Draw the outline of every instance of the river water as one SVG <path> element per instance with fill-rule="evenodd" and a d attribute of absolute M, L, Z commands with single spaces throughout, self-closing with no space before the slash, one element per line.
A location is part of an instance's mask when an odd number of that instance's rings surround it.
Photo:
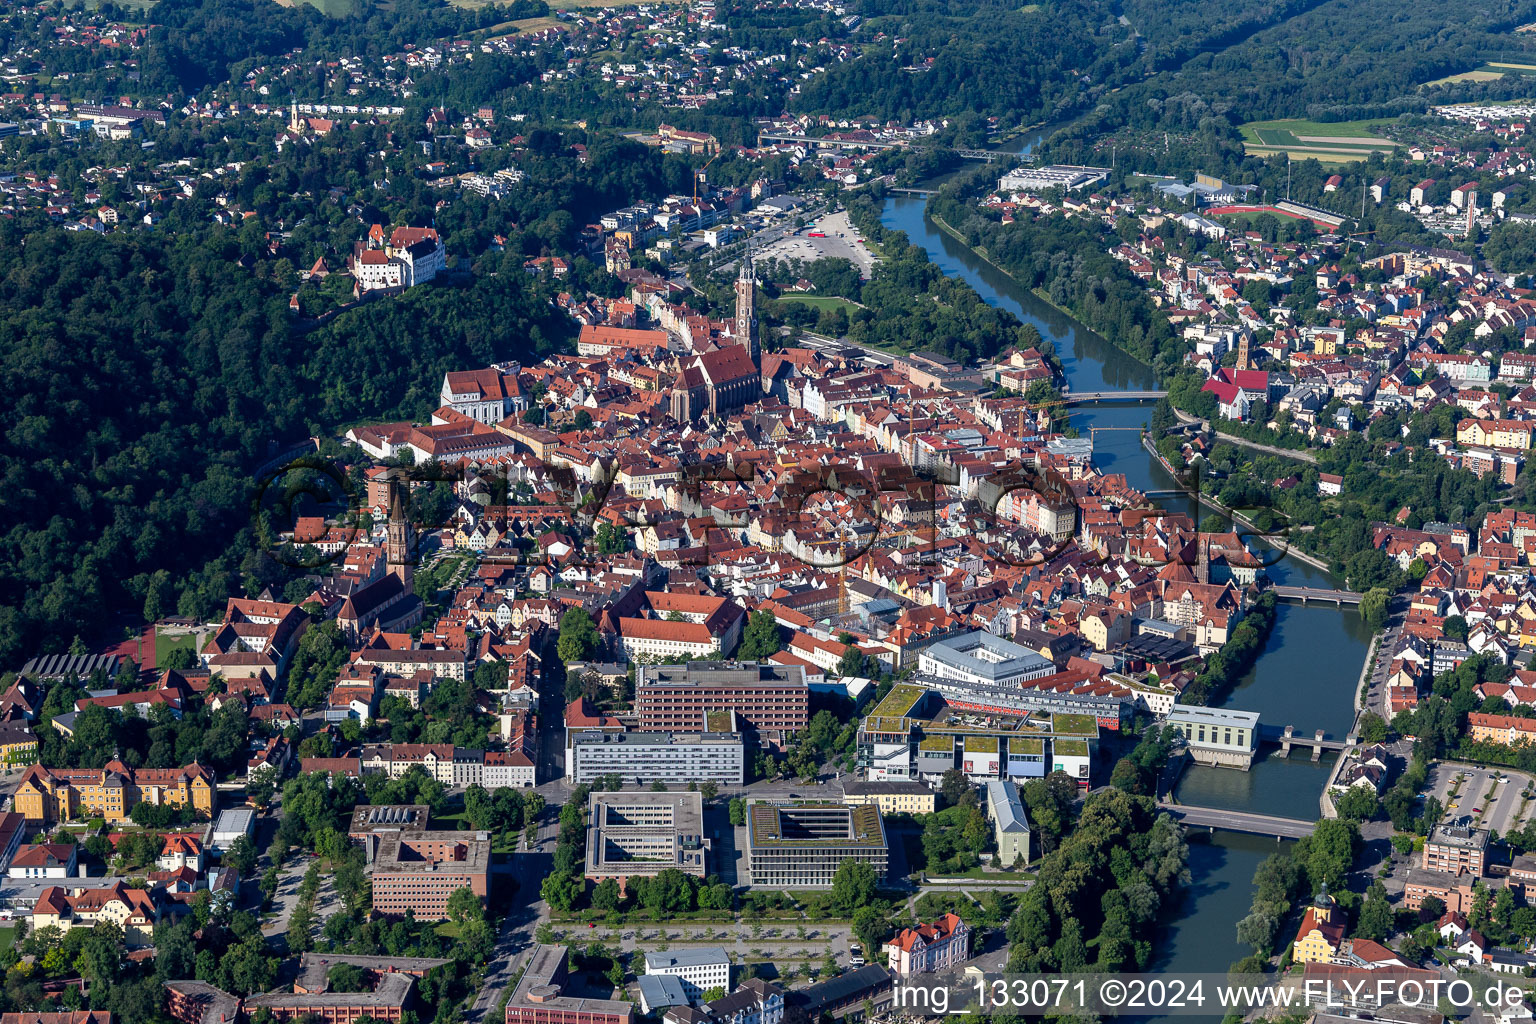
<path fill-rule="evenodd" d="M 1331 736 L 1343 736 L 1352 721 L 1354 695 L 1371 636 L 1355 609 L 1282 603 L 1266 651 L 1225 702 L 1230 707 L 1259 712 L 1265 724 L 1296 726 L 1300 734 L 1322 728 Z M 921 198 L 899 197 L 886 200 L 882 220 L 887 227 L 904 231 L 945 273 L 970 283 L 987 301 L 1034 325 L 1057 349 L 1072 391 L 1141 390 L 1156 387 L 1152 371 L 992 267 L 927 219 Z M 1220 971 L 1250 951 L 1236 942 L 1235 923 L 1249 911 L 1253 872 L 1261 860 L 1279 848 L 1274 840 L 1226 833 L 1191 834 L 1190 866 L 1193 878 L 1179 913 L 1171 914 L 1157 945 L 1157 971 Z M 1176 792 L 1181 802 L 1310 819 L 1320 814 L 1319 799 L 1333 755 L 1315 764 L 1307 751 L 1285 759 L 1274 753 L 1262 757 L 1249 772 L 1197 767 L 1188 769 Z M 1124 473 L 1132 485 L 1145 490 L 1171 489 L 1175 483 L 1141 446 L 1138 431 L 1150 417 L 1150 402 L 1078 407 L 1070 421 L 1085 436 L 1094 427 L 1094 463 L 1104 472 Z M 1267 570 L 1277 582 L 1338 586 L 1328 573 L 1286 556 Z M 1008 151 L 1028 152 L 1040 137 L 1039 132 L 1015 141 Z M 1192 512 L 1189 499 L 1170 499 L 1165 506 Z"/>

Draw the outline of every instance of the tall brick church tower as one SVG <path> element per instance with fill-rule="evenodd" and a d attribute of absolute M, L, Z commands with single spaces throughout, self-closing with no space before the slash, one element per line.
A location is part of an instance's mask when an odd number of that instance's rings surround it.
<path fill-rule="evenodd" d="M 389 502 L 389 518 L 387 526 L 386 555 L 388 570 L 400 579 L 404 593 L 413 594 L 413 585 L 411 559 L 412 555 L 412 530 L 405 513 L 405 499 L 402 489 L 410 487 L 408 483 L 391 479 L 388 486 Z"/>
<path fill-rule="evenodd" d="M 756 279 L 749 242 L 735 285 L 735 314 L 734 333 L 738 344 L 747 345 L 752 363 L 760 370 L 762 365 L 755 311 L 755 299 Z"/>

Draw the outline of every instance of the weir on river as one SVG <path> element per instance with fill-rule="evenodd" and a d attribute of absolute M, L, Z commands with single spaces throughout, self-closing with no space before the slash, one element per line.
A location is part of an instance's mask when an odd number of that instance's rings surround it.
<path fill-rule="evenodd" d="M 1300 722 L 1308 730 L 1321 728 L 1331 737 L 1345 737 L 1352 725 L 1354 696 L 1371 635 L 1353 606 L 1281 603 L 1266 651 L 1226 700 L 1231 706 L 1258 712 L 1267 722 Z M 924 217 L 924 199 L 904 196 L 887 199 L 881 219 L 887 227 L 902 230 L 947 274 L 970 283 L 986 301 L 1034 325 L 1057 349 L 1072 393 L 1157 390 L 1152 371 L 992 267 Z M 1193 878 L 1182 907 L 1171 913 L 1157 944 L 1156 971 L 1220 971 L 1250 951 L 1236 942 L 1235 924 L 1249 913 L 1254 869 L 1276 849 L 1276 839 L 1219 832 L 1207 837 L 1191 834 L 1190 868 Z M 1293 757 L 1263 756 L 1249 772 L 1195 766 L 1186 771 L 1174 795 L 1181 803 L 1307 820 L 1319 817 L 1319 796 L 1337 755 L 1330 753 L 1313 763 L 1310 748 L 1300 748 Z M 1132 485 L 1144 491 L 1172 492 L 1178 484 L 1147 455 L 1135 430 L 1100 430 L 1095 437 L 1094 463 L 1104 472 L 1123 472 Z M 1084 405 L 1073 409 L 1070 423 L 1086 436 L 1091 427 L 1140 427 L 1150 418 L 1152 401 Z M 1339 588 L 1342 582 L 1305 563 L 1271 552 L 1276 562 L 1266 570 L 1275 583 L 1295 587 Z M 1189 497 L 1162 498 L 1164 506 L 1201 518 Z M 1039 134 L 1026 137 L 1013 151 L 1028 153 Z"/>

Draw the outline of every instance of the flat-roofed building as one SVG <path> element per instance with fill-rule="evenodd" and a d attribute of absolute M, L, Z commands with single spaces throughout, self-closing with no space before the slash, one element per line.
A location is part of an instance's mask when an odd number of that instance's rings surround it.
<path fill-rule="evenodd" d="M 843 803 L 848 806 L 875 805 L 883 815 L 896 814 L 932 814 L 936 808 L 936 792 L 924 784 L 913 781 L 891 780 L 870 782 L 851 780 L 843 784 Z"/>
<path fill-rule="evenodd" d="M 1031 830 L 1027 814 L 1016 785 L 1012 781 L 994 780 L 986 784 L 986 812 L 993 823 L 999 858 L 1005 866 L 1017 863 L 1028 863 L 1031 858 Z"/>
<path fill-rule="evenodd" d="M 441 920 L 447 918 L 447 899 L 457 889 L 467 887 L 484 902 L 489 895 L 491 854 L 491 841 L 489 832 L 424 831 L 376 834 L 375 852 L 370 869 L 372 881 L 372 908 L 384 915 L 403 915 L 410 908 L 418 920 Z"/>
<path fill-rule="evenodd" d="M 372 864 L 382 838 L 389 835 L 424 833 L 428 824 L 430 809 L 427 805 L 359 805 L 354 810 L 349 827 L 348 838 L 364 850 L 366 863 Z"/>
<path fill-rule="evenodd" d="M 645 792 L 611 792 L 590 794 L 585 877 L 595 883 L 613 877 L 624 889 L 631 877 L 651 877 L 672 867 L 698 878 L 706 877 L 709 843 L 704 834 L 702 795 L 696 792 L 661 793 Z"/>
<path fill-rule="evenodd" d="M 450 962 L 442 959 L 369 957 L 309 953 L 304 955 L 299 976 L 291 993 L 277 992 L 250 996 L 244 1001 L 243 1010 L 251 1018 L 265 1008 L 276 1022 L 314 1018 L 325 1024 L 351 1024 L 360 1017 L 367 1016 L 383 1022 L 400 1022 L 413 1001 L 415 980 L 434 968 Z M 360 967 L 372 989 L 364 992 L 334 992 L 330 990 L 329 970 L 340 963 Z"/>
<path fill-rule="evenodd" d="M 1178 730 L 1185 740 L 1191 757 L 1200 764 L 1249 770 L 1257 748 L 1259 715 L 1254 712 L 1181 704 L 1175 704 L 1166 721 L 1168 725 Z"/>
<path fill-rule="evenodd" d="M 690 1001 L 695 1003 L 707 992 L 718 988 L 723 993 L 729 990 L 731 959 L 724 947 L 700 947 L 645 954 L 645 972 L 647 976 L 659 975 L 676 977 L 680 980 Z"/>
<path fill-rule="evenodd" d="M 166 1009 L 167 1015 L 183 1024 L 232 1024 L 238 1019 L 241 1003 L 239 998 L 205 982 L 190 979 L 165 982 L 167 1004 Z"/>
<path fill-rule="evenodd" d="M 708 732 L 706 716 L 711 711 L 730 710 L 759 733 L 779 737 L 806 727 L 809 719 L 809 687 L 801 666 L 770 663 L 707 661 L 691 661 L 681 665 L 641 665 L 636 667 L 636 708 L 640 730 L 660 732 Z"/>
<path fill-rule="evenodd" d="M 562 945 L 536 944 L 521 978 L 506 1005 L 505 1024 L 633 1024 L 633 1003 L 618 1000 L 582 997 L 576 994 L 568 976 L 568 948 Z"/>
<path fill-rule="evenodd" d="M 594 730 L 574 735 L 571 739 L 567 774 L 573 784 L 591 784 L 606 775 L 617 775 L 625 781 L 643 784 L 652 782 L 681 783 L 711 781 L 724 785 L 743 785 L 745 780 L 745 752 L 743 736 L 738 732 L 672 733 L 628 732 L 616 733 Z M 728 711 L 710 713 L 707 717 L 733 715 Z"/>
<path fill-rule="evenodd" d="M 919 672 L 937 679 L 1009 687 L 1056 673 L 1055 664 L 1037 652 L 984 631 L 975 632 L 945 639 L 924 649 L 919 657 Z"/>
<path fill-rule="evenodd" d="M 1438 825 L 1432 829 L 1424 844 L 1421 865 L 1423 869 L 1457 875 L 1467 871 L 1473 878 L 1480 877 L 1484 872 L 1486 850 L 1490 839 L 1489 830 L 1459 825 Z"/>
<path fill-rule="evenodd" d="M 879 809 L 872 805 L 852 807 L 826 802 L 778 803 L 754 800 L 748 807 L 747 830 L 748 863 L 752 886 L 783 888 L 828 888 L 839 865 L 846 859 L 870 864 L 883 882 L 888 872 L 888 843 Z"/>

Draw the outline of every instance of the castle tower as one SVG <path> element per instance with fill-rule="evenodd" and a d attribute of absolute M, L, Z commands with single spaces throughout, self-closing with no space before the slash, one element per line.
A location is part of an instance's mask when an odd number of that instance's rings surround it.
<path fill-rule="evenodd" d="M 751 360 L 755 366 L 761 367 L 761 359 L 755 312 L 755 299 L 756 279 L 749 242 L 735 285 L 736 305 L 734 331 L 738 343 L 746 345 L 749 349 Z"/>
<path fill-rule="evenodd" d="M 405 514 L 405 501 L 400 489 L 410 485 L 391 479 L 388 484 L 389 502 L 389 518 L 387 528 L 386 554 L 388 570 L 399 578 L 404 592 L 409 594 L 413 593 L 411 557 L 411 528 Z"/>
<path fill-rule="evenodd" d="M 1210 584 L 1209 543 L 1205 536 L 1197 533 L 1196 537 L 1197 551 L 1197 562 L 1195 570 L 1196 581 L 1201 584 Z"/>

